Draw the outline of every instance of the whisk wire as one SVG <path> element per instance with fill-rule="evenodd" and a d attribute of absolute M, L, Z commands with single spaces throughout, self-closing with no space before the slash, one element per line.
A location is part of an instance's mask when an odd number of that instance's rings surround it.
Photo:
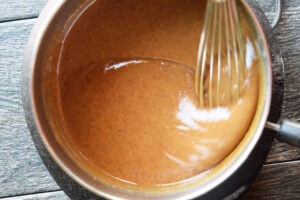
<path fill-rule="evenodd" d="M 222 23 L 219 23 L 218 34 L 219 32 L 218 37 L 218 66 L 217 83 L 217 106 L 220 106 L 220 84 L 221 68 L 221 59 L 222 37 L 221 33 L 223 26 L 222 28 Z M 218 16 L 218 21 L 221 22 L 222 18 L 221 20 L 222 15 L 222 11 L 221 7 L 222 9 L 221 5 L 218 10 L 219 18 Z"/>
<path fill-rule="evenodd" d="M 202 55 L 203 48 L 206 36 L 206 31 L 208 24 L 208 20 L 205 20 L 204 23 L 203 29 L 201 35 L 198 50 L 196 69 L 195 86 L 195 90 L 198 95 L 199 82 L 200 83 L 199 79 L 200 63 Z M 210 10 L 209 6 L 211 5 L 211 2 L 208 6 L 207 4 L 207 11 L 205 15 L 205 19 L 208 19 L 209 17 L 208 15 L 212 14 L 209 12 Z"/>
<path fill-rule="evenodd" d="M 230 1 L 230 0 L 228 1 L 229 5 L 229 20 L 231 29 L 232 37 L 232 43 L 234 55 L 235 66 L 236 78 L 236 82 L 237 92 L 238 100 L 240 97 L 240 85 L 239 78 L 238 78 L 240 73 L 239 70 L 239 66 L 237 50 L 236 38 L 237 38 L 235 30 L 236 30 L 235 24 L 235 20 L 233 15 L 234 11 L 233 12 L 234 8 L 232 7 L 236 7 L 236 5 L 232 5 L 236 2 L 234 1 Z"/>
<path fill-rule="evenodd" d="M 221 103 L 221 89 L 225 88 L 224 93 L 226 90 L 229 94 L 222 93 L 222 98 L 228 96 L 228 104 L 233 100 L 233 94 L 239 99 L 241 95 L 241 88 L 246 76 L 245 63 L 244 48 L 240 24 L 239 21 L 236 0 L 208 0 L 207 5 L 203 29 L 201 35 L 199 45 L 195 78 L 195 89 L 200 98 L 200 106 L 202 107 L 207 105 L 207 99 L 210 109 L 216 104 L 216 106 L 220 106 L 223 101 Z M 227 70 L 227 80 L 228 88 L 219 86 L 225 81 L 222 81 L 222 74 L 226 73 Z M 235 75 L 231 73 L 234 71 L 231 68 L 233 63 L 235 67 Z M 224 58 L 222 52 L 223 48 L 225 56 Z M 234 60 L 231 61 L 233 55 Z M 213 69 L 217 66 L 217 70 Z M 216 88 L 216 92 L 212 90 Z M 236 92 L 233 93 L 233 88 Z M 224 72 L 222 70 L 224 66 Z M 214 99 L 216 96 L 216 102 Z"/>
<path fill-rule="evenodd" d="M 216 32 L 217 20 L 217 12 L 214 12 L 213 21 L 212 37 L 212 41 L 210 57 L 210 63 L 209 86 L 209 107 L 212 108 L 213 104 L 213 85 L 213 75 L 214 61 L 214 57 L 215 39 Z M 215 4 L 212 6 L 216 7 L 212 9 L 218 9 L 218 5 L 220 4 Z"/>
<path fill-rule="evenodd" d="M 213 12 L 212 11 L 213 7 L 212 9 L 213 3 L 209 1 L 208 2 L 208 3 L 206 11 L 205 21 L 203 30 L 201 36 L 200 45 L 201 49 L 199 49 L 198 53 L 197 69 L 199 70 L 196 70 L 196 80 L 198 79 L 199 81 L 199 75 L 200 77 L 200 84 L 199 88 L 196 85 L 196 92 L 199 89 L 200 103 L 201 107 L 205 106 L 204 105 L 204 91 L 203 91 L 205 67 L 207 54 L 208 39 L 205 40 L 205 38 L 209 36 L 211 27 L 211 21 L 212 21 L 211 17 Z M 201 68 L 201 73 L 200 70 L 198 68 L 200 68 L 200 63 L 202 57 Z M 207 35 L 205 34 L 207 31 Z M 198 83 L 197 81 L 196 84 Z M 203 38 L 203 42 L 202 40 Z M 199 74 L 200 72 L 200 76 Z"/>
<path fill-rule="evenodd" d="M 233 12 L 234 18 L 236 21 L 235 23 L 237 27 L 236 30 L 238 46 L 239 50 L 239 54 L 241 59 L 241 64 L 245 66 L 243 66 L 241 67 L 242 73 L 242 83 L 245 79 L 246 75 L 245 64 L 244 47 L 244 43 L 242 42 L 242 38 L 241 27 L 238 15 L 236 3 L 234 0 Z"/>
<path fill-rule="evenodd" d="M 226 45 L 227 55 L 227 60 L 228 76 L 228 82 L 227 80 L 228 88 L 228 103 L 232 102 L 231 101 L 231 84 L 232 86 L 231 77 L 231 58 L 230 60 L 231 55 L 229 45 Z M 229 44 L 229 31 L 228 14 L 228 4 L 226 1 L 224 8 L 225 24 L 225 43 L 228 44 Z"/>

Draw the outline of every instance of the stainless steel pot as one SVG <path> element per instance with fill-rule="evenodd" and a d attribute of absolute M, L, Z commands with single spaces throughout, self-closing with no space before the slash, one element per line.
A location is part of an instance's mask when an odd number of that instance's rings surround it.
<path fill-rule="evenodd" d="M 80 1 L 62 0 L 51 0 L 41 14 L 32 32 L 26 49 L 22 77 L 22 97 L 25 114 L 29 128 L 36 127 L 39 132 L 41 138 L 52 157 L 63 170 L 75 181 L 87 189 L 100 196 L 111 199 L 191 199 L 202 195 L 213 189 L 222 183 L 236 171 L 246 160 L 260 138 L 268 117 L 271 100 L 272 84 L 272 73 L 271 62 L 269 52 L 265 38 L 261 28 L 254 14 L 246 2 L 242 0 L 241 3 L 256 26 L 257 42 L 261 51 L 261 56 L 264 68 L 264 84 L 263 101 L 260 105 L 260 113 L 253 127 L 253 132 L 236 153 L 223 168 L 219 169 L 217 173 L 211 176 L 206 180 L 193 185 L 182 190 L 159 194 L 131 192 L 111 187 L 95 179 L 77 165 L 68 155 L 57 141 L 47 118 L 47 114 L 42 102 L 42 93 L 40 85 L 42 77 L 41 73 L 43 66 L 41 63 L 46 49 L 48 40 L 54 27 L 59 25 L 62 26 L 68 22 L 67 17 L 73 12 L 74 8 Z M 287 123 L 284 120 L 280 129 L 280 126 L 268 123 L 268 127 L 278 129 L 279 131 L 279 138 L 285 139 L 291 143 L 300 145 L 300 128 L 295 124 Z M 96 0 L 86 0 L 77 11 L 82 12 Z"/>

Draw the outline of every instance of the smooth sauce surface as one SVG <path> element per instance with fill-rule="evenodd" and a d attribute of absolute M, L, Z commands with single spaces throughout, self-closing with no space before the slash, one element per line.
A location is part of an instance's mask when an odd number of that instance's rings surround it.
<path fill-rule="evenodd" d="M 195 66 L 195 61 L 203 14 L 199 10 L 206 10 L 204 1 L 193 1 L 174 1 L 171 5 L 169 1 L 146 1 L 142 3 L 135 1 L 126 1 L 122 3 L 103 1 L 98 1 L 82 15 L 72 28 L 65 40 L 57 76 L 58 85 L 55 89 L 58 94 L 57 100 L 61 119 L 63 141 L 85 169 L 94 175 L 110 183 L 125 187 L 130 185 L 148 189 L 177 184 L 210 169 L 219 163 L 235 148 L 249 128 L 256 109 L 259 82 L 255 56 L 249 57 L 248 76 L 248 84 L 240 101 L 228 107 L 221 107 L 210 110 L 199 108 L 199 100 L 195 93 L 194 86 L 194 69 L 187 66 Z M 174 29 L 173 22 L 182 29 Z M 156 59 L 162 57 L 167 59 Z"/>

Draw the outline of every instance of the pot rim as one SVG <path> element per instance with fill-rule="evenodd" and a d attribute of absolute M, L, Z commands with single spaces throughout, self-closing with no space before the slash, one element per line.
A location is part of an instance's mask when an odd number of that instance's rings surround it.
<path fill-rule="evenodd" d="M 45 136 L 42 125 L 38 117 L 36 105 L 34 98 L 34 71 L 36 67 L 36 62 L 39 51 L 46 32 L 53 21 L 54 18 L 63 6 L 69 2 L 68 0 L 50 0 L 41 13 L 33 29 L 29 38 L 25 52 L 22 73 L 22 99 L 26 120 L 30 131 L 38 131 L 40 137 L 51 156 L 64 172 L 76 182 L 88 190 L 100 196 L 110 199 L 124 199 L 104 192 L 85 182 L 79 175 L 75 173 L 68 167 L 57 153 Z M 261 39 L 267 53 L 266 58 L 267 65 L 265 65 L 266 96 L 259 122 L 256 128 L 256 131 L 248 143 L 234 160 L 229 168 L 224 169 L 222 174 L 216 178 L 213 182 L 179 197 L 178 199 L 188 199 L 203 195 L 223 182 L 235 172 L 246 160 L 254 148 L 261 136 L 270 110 L 272 91 L 272 65 L 269 48 L 262 28 L 254 13 L 248 4 L 243 0 L 241 1 L 252 17 L 259 32 L 262 37 Z M 154 197 L 148 196 L 149 200 Z M 97 0 L 91 0 L 91 2 L 95 2 Z"/>

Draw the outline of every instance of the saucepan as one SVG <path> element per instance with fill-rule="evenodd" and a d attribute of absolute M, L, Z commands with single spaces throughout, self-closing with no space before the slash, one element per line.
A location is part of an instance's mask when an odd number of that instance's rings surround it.
<path fill-rule="evenodd" d="M 258 142 L 262 134 L 265 127 L 278 131 L 278 138 L 288 143 L 300 146 L 300 125 L 287 120 L 281 120 L 278 124 L 267 122 L 271 103 L 272 89 L 272 65 L 268 45 L 261 27 L 253 12 L 247 3 L 243 0 L 239 1 L 239 3 L 248 17 L 256 35 L 256 43 L 257 47 L 260 51 L 261 60 L 263 68 L 263 86 L 257 113 L 250 128 L 252 130 L 245 137 L 235 150 L 223 161 L 221 167 L 217 167 L 215 171 L 200 181 L 196 182 L 189 186 L 175 191 L 170 191 L 163 193 L 152 193 L 132 192 L 123 190 L 109 186 L 94 178 L 80 167 L 66 152 L 56 139 L 53 128 L 49 122 L 48 111 L 45 107 L 42 99 L 45 92 L 41 86 L 43 79 L 48 78 L 42 75 L 43 68 L 47 67 L 43 63 L 46 58 L 45 53 L 46 52 L 54 32 L 66 30 L 66 27 L 71 26 L 80 12 L 84 12 L 84 10 L 96 0 L 50 0 L 42 12 L 31 34 L 25 53 L 25 58 L 22 75 L 22 97 L 24 110 L 28 126 L 31 131 L 38 131 L 43 142 L 51 156 L 61 168 L 67 174 L 75 181 L 85 188 L 99 196 L 110 199 L 173 199 L 190 199 L 201 196 L 212 190 L 228 179 L 246 160 Z M 60 40 L 60 38 L 55 39 Z"/>

